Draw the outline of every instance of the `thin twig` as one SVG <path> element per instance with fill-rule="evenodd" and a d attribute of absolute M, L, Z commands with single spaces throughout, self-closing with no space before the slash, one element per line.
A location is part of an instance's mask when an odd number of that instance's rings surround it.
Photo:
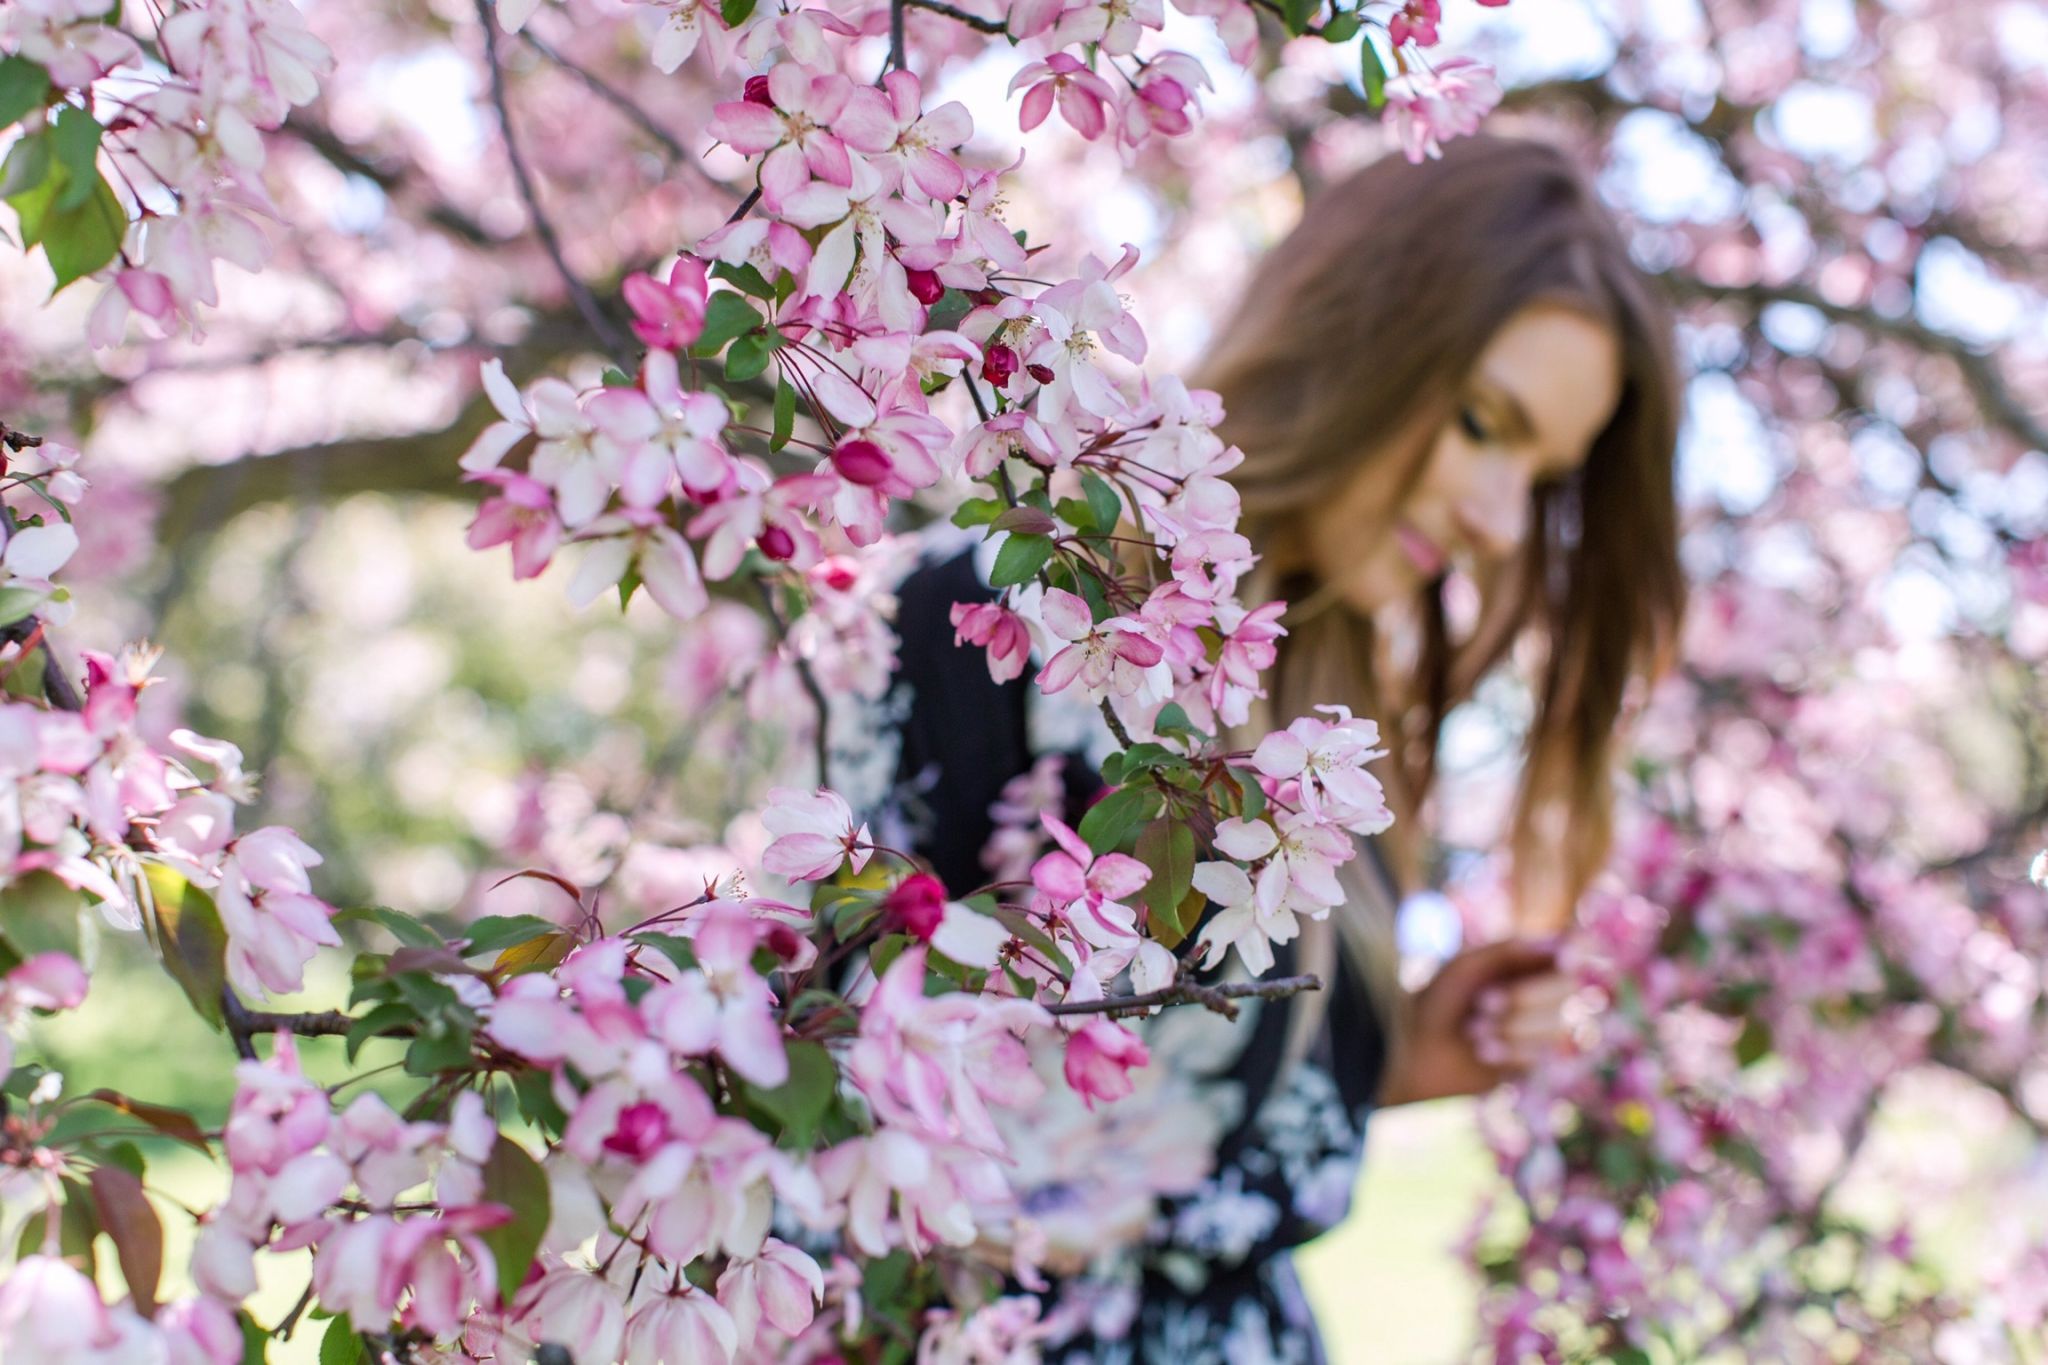
<path fill-rule="evenodd" d="M 514 135 L 503 69 L 498 50 L 498 37 L 492 0 L 475 0 L 475 7 L 483 28 L 493 104 L 497 113 L 508 160 L 518 190 L 528 210 L 536 233 L 587 325 L 622 371 L 632 372 L 638 364 L 588 288 L 569 266 L 556 230 L 539 203 L 536 185 Z"/>
<path fill-rule="evenodd" d="M 788 646 L 787 628 L 774 598 L 774 589 L 766 578 L 756 578 L 764 609 L 780 644 L 784 646 L 817 713 L 817 721 L 814 732 L 814 753 L 821 788 L 831 788 L 829 753 L 829 709 L 826 697 L 807 662 Z"/>
<path fill-rule="evenodd" d="M 986 19 L 969 13 L 941 0 L 902 0 L 903 5 L 919 8 L 954 20 L 978 32 L 989 34 L 1003 34 L 1008 30 L 1002 20 Z"/>
<path fill-rule="evenodd" d="M 905 13 L 907 0 L 891 0 L 890 13 L 890 45 L 885 71 L 906 69 Z"/>
<path fill-rule="evenodd" d="M 746 217 L 760 200 L 762 193 L 761 187 L 757 184 L 745 197 L 725 221 L 728 227 Z"/>
<path fill-rule="evenodd" d="M 638 103 L 594 72 L 564 54 L 538 37 L 528 28 L 521 31 L 520 38 L 542 56 L 577 77 L 597 95 L 659 143 L 675 161 L 694 163 L 694 159 L 679 140 L 656 122 Z"/>
<path fill-rule="evenodd" d="M 1184 979 L 1168 987 L 1136 995 L 1114 996 L 1092 1001 L 1056 1003 L 1045 1007 L 1048 1013 L 1057 1016 L 1096 1014 L 1122 1015 L 1143 1013 L 1155 1007 L 1182 1004 L 1199 1004 L 1232 1020 L 1239 1015 L 1234 1001 L 1245 998 L 1276 999 L 1323 988 L 1320 976 L 1309 974 L 1270 980 L 1231 982 L 1211 986 Z"/>

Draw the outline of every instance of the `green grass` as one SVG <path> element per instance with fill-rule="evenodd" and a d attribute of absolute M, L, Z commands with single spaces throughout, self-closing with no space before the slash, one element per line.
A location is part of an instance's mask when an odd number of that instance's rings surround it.
<path fill-rule="evenodd" d="M 1320 1321 L 1332 1365 L 1446 1365 L 1469 1358 L 1477 1285 L 1456 1252 L 1494 1168 L 1478 1136 L 1470 1101 L 1451 1100 L 1384 1111 L 1371 1119 L 1366 1164 L 1349 1220 L 1299 1253 L 1297 1267 Z"/>

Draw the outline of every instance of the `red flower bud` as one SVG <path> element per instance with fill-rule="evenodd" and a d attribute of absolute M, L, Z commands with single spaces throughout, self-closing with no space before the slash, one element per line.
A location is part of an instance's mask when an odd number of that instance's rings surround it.
<path fill-rule="evenodd" d="M 769 83 L 767 77 L 763 75 L 750 76 L 745 82 L 743 98 L 746 102 L 754 103 L 771 109 L 775 107 L 769 91 Z"/>
<path fill-rule="evenodd" d="M 1020 367 L 1021 359 L 1013 348 L 1001 343 L 987 347 L 981 372 L 983 378 L 997 388 L 1004 388 Z"/>
<path fill-rule="evenodd" d="M 890 892 L 881 905 L 890 924 L 899 927 L 921 941 L 929 941 L 942 920 L 947 897 L 943 884 L 930 874 L 918 873 L 908 877 Z"/>
<path fill-rule="evenodd" d="M 795 554 L 797 546 L 794 537 L 785 529 L 775 526 L 768 526 L 757 539 L 757 546 L 766 557 L 777 562 L 787 561 Z"/>
<path fill-rule="evenodd" d="M 930 270 L 906 268 L 906 278 L 909 291 L 920 303 L 928 307 L 936 303 L 944 295 L 945 287 L 935 272 Z"/>
<path fill-rule="evenodd" d="M 1053 382 L 1056 376 L 1051 367 L 1041 364 L 1033 364 L 1026 367 L 1028 374 L 1040 384 L 1049 384 Z"/>
<path fill-rule="evenodd" d="M 887 479 L 894 466 L 886 452 L 874 442 L 857 438 L 842 442 L 833 452 L 831 459 L 836 471 L 851 483 L 863 486 L 875 486 Z"/>

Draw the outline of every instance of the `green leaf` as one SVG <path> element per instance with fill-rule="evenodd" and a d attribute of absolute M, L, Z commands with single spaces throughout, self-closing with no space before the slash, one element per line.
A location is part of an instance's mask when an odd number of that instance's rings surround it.
<path fill-rule="evenodd" d="M 34 241 L 26 211 L 18 201 L 40 187 L 54 166 L 47 130 L 19 139 L 10 150 L 4 163 L 0 163 L 0 194 L 22 215 L 23 247 L 32 246 Z"/>
<path fill-rule="evenodd" d="M 793 433 L 797 399 L 797 392 L 786 377 L 779 377 L 773 406 L 772 427 L 770 442 L 770 451 L 779 451 L 787 445 Z"/>
<path fill-rule="evenodd" d="M 954 512 L 951 519 L 956 526 L 970 528 L 991 524 L 1001 513 L 1005 506 L 1001 500 L 994 498 L 972 498 L 964 501 Z"/>
<path fill-rule="evenodd" d="M 1281 0 L 1281 9 L 1284 26 L 1291 35 L 1299 36 L 1306 33 L 1315 15 L 1321 7 L 1320 0 Z"/>
<path fill-rule="evenodd" d="M 602 386 L 606 388 L 622 388 L 633 387 L 637 381 L 630 375 L 616 367 L 607 367 L 603 372 L 601 379 Z"/>
<path fill-rule="evenodd" d="M 429 1021 L 408 1048 L 404 1062 L 404 1070 L 410 1075 L 427 1078 L 468 1067 L 472 1059 L 472 1034 L 470 1029 L 442 1018 Z"/>
<path fill-rule="evenodd" d="M 1361 25 L 1355 12 L 1340 10 L 1321 26 L 1320 35 L 1328 42 L 1336 44 L 1348 41 L 1359 32 Z"/>
<path fill-rule="evenodd" d="M 693 970 L 698 966 L 693 947 L 689 940 L 679 936 L 662 933 L 649 932 L 630 935 L 631 941 L 654 949 L 670 959 L 681 970 Z"/>
<path fill-rule="evenodd" d="M 737 384 L 753 380 L 765 371 L 777 339 L 771 336 L 748 334 L 735 339 L 726 354 L 725 373 L 728 381 Z"/>
<path fill-rule="evenodd" d="M 1160 734 L 1193 733 L 1192 723 L 1184 708 L 1178 702 L 1170 702 L 1161 708 L 1153 722 L 1153 730 Z"/>
<path fill-rule="evenodd" d="M 12 125 L 32 110 L 42 107 L 49 97 L 51 85 L 47 72 L 40 65 L 17 55 L 0 60 L 0 128 Z"/>
<path fill-rule="evenodd" d="M 1385 88 L 1389 73 L 1369 33 L 1361 43 L 1361 70 L 1362 82 L 1369 107 L 1376 111 L 1385 105 Z"/>
<path fill-rule="evenodd" d="M 440 935 L 416 919 L 387 907 L 374 906 L 346 908 L 333 916 L 333 922 L 369 921 L 387 930 L 404 945 L 422 948 L 440 947 L 445 943 Z"/>
<path fill-rule="evenodd" d="M 1090 472 L 1083 475 L 1084 495 L 1094 511 L 1097 528 L 1104 533 L 1113 532 L 1122 514 L 1122 499 L 1112 485 L 1098 474 Z"/>
<path fill-rule="evenodd" d="M 83 204 L 98 179 L 97 158 L 103 129 L 88 110 L 67 104 L 59 112 L 51 128 L 52 152 L 58 164 L 66 172 L 67 182 L 54 204 L 57 212 L 68 213 Z"/>
<path fill-rule="evenodd" d="M 741 1089 L 749 1100 L 781 1124 L 780 1145 L 797 1152 L 810 1149 L 820 1124 L 836 1093 L 838 1073 L 825 1047 L 813 1041 L 798 1041 L 788 1044 L 789 1076 L 783 1085 L 768 1090 L 742 1081 Z"/>
<path fill-rule="evenodd" d="M 22 587 L 9 587 L 0 590 L 0 626 L 10 625 L 31 615 L 49 596 L 48 592 Z"/>
<path fill-rule="evenodd" d="M 364 1358 L 362 1343 L 348 1315 L 344 1314 L 331 1319 L 321 1341 L 319 1352 L 319 1365 L 358 1365 Z"/>
<path fill-rule="evenodd" d="M 1058 501 L 1055 506 L 1055 514 L 1078 533 L 1084 535 L 1097 535 L 1103 529 L 1097 523 L 1094 507 L 1086 499 L 1066 498 Z"/>
<path fill-rule="evenodd" d="M 73 207 L 60 206 L 47 217 L 42 244 L 55 276 L 53 293 L 103 268 L 116 258 L 128 223 L 125 211 L 105 178 L 93 174 L 84 200 Z"/>
<path fill-rule="evenodd" d="M 464 957 L 498 952 L 505 948 L 557 931 L 560 926 L 537 915 L 522 914 L 511 916 L 488 916 L 480 918 L 468 926 L 464 935 L 468 945 L 461 950 Z"/>
<path fill-rule="evenodd" d="M 1257 818 L 1265 811 L 1267 803 L 1264 791 L 1258 780 L 1257 774 L 1246 769 L 1230 768 L 1229 773 L 1241 792 L 1239 817 L 1248 820 Z"/>
<path fill-rule="evenodd" d="M 1735 1045 L 1735 1054 L 1741 1067 L 1748 1067 L 1761 1060 L 1771 1052 L 1773 1045 L 1773 1033 L 1769 1025 L 1761 1019 L 1752 1017 L 1746 1021 L 1742 1032 Z"/>
<path fill-rule="evenodd" d="M 164 1237 L 161 1222 L 148 1200 L 140 1180 L 134 1174 L 112 1165 L 101 1165 L 90 1172 L 89 1181 L 99 1221 L 113 1243 L 122 1273 L 138 1312 L 146 1318 L 153 1316 L 163 1265 Z"/>
<path fill-rule="evenodd" d="M 762 315 L 738 292 L 720 291 L 710 295 L 707 304 L 705 326 L 693 348 L 693 353 L 702 358 L 714 356 L 730 341 L 763 325 Z"/>
<path fill-rule="evenodd" d="M 735 28 L 750 18 L 756 7 L 756 0 L 721 0 L 720 11 L 727 28 Z"/>
<path fill-rule="evenodd" d="M 483 1199 L 507 1207 L 512 1213 L 510 1220 L 482 1232 L 481 1237 L 493 1254 L 499 1276 L 500 1303 L 510 1304 L 532 1264 L 549 1221 L 551 1209 L 550 1190 L 545 1172 L 518 1143 L 501 1134 L 482 1167 Z"/>
<path fill-rule="evenodd" d="M 98 1145 L 100 1160 L 105 1164 L 116 1167 L 127 1172 L 138 1180 L 146 1178 L 146 1162 L 140 1148 L 130 1141 L 123 1141 L 103 1142 Z"/>
<path fill-rule="evenodd" d="M 245 1310 L 237 1310 L 236 1317 L 243 1336 L 243 1352 L 241 1365 L 267 1365 L 267 1345 L 270 1339 L 270 1331 L 263 1327 Z"/>
<path fill-rule="evenodd" d="M 1044 566 L 1053 553 L 1054 543 L 1050 537 L 1042 535 L 1010 534 L 999 551 L 990 577 L 990 586 L 996 588 L 1015 586 L 1031 580 Z"/>
<path fill-rule="evenodd" d="M 1195 860 L 1195 841 L 1192 829 L 1185 821 L 1163 818 L 1147 826 L 1136 841 L 1135 856 L 1152 870 L 1152 876 L 1142 892 L 1155 926 L 1170 924 L 1180 937 L 1184 937 L 1188 927 L 1180 921 L 1181 904 L 1189 897 Z"/>
<path fill-rule="evenodd" d="M 397 1002 L 390 1002 L 378 1006 L 356 1020 L 347 1031 L 345 1042 L 347 1059 L 352 1063 L 364 1045 L 373 1038 L 380 1036 L 385 1030 L 417 1021 L 417 1012 L 409 1005 Z"/>
<path fill-rule="evenodd" d="M 1157 790 L 1149 785 L 1116 790 L 1089 807 L 1081 819 L 1077 832 L 1097 857 L 1120 848 L 1131 833 L 1157 809 L 1160 798 Z"/>
<path fill-rule="evenodd" d="M 709 272 L 712 278 L 730 282 L 747 294 L 768 301 L 775 301 L 775 290 L 752 264 L 743 262 L 737 264 L 721 261 L 712 265 Z M 754 8 L 750 2 L 748 9 Z"/>
<path fill-rule="evenodd" d="M 198 1014 L 216 1027 L 222 1027 L 222 995 L 226 982 L 225 964 L 226 932 L 212 898 L 172 869 L 152 862 L 144 868 L 152 899 L 152 933 L 167 970 L 183 989 Z"/>

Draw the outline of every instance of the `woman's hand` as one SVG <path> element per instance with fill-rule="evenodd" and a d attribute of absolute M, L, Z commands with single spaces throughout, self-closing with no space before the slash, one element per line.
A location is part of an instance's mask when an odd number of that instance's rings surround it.
<path fill-rule="evenodd" d="M 1447 961 L 1428 985 L 1414 994 L 1404 1041 L 1393 1062 L 1381 1095 L 1385 1105 L 1481 1093 L 1530 1066 L 1567 1035 L 1566 1005 L 1573 993 L 1573 982 L 1555 971 L 1555 939 L 1512 939 L 1468 950 Z"/>

